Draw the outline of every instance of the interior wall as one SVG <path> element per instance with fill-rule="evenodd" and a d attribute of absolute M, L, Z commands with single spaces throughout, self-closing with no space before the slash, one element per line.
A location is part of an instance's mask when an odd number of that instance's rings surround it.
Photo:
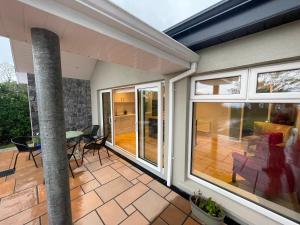
<path fill-rule="evenodd" d="M 291 60 L 300 59 L 300 21 L 295 22 L 241 38 L 199 51 L 200 58 L 198 66 L 198 73 L 211 73 L 217 71 L 233 70 L 242 68 L 273 63 L 278 63 Z M 200 189 L 205 196 L 210 196 L 223 206 L 228 214 L 238 222 L 242 224 L 279 224 L 278 220 L 274 217 L 268 217 L 265 213 L 259 212 L 250 207 L 240 204 L 241 200 L 233 200 L 226 195 L 216 191 L 219 188 L 213 185 L 209 188 L 192 180 L 187 177 L 189 142 L 189 129 L 190 83 L 190 79 L 187 78 L 176 83 L 175 88 L 174 133 L 174 156 L 172 184 L 184 191 L 191 194 Z"/>

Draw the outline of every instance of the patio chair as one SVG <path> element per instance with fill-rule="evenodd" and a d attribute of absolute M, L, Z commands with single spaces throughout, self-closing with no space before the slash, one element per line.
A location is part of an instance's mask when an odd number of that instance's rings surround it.
<path fill-rule="evenodd" d="M 85 144 L 87 144 L 91 142 L 95 142 L 95 141 L 99 140 L 98 131 L 99 129 L 99 125 L 94 125 L 90 126 L 82 130 L 83 134 L 82 136 L 82 140 L 83 140 Z"/>
<path fill-rule="evenodd" d="M 19 137 L 18 137 L 11 139 L 11 142 L 17 147 L 18 151 L 17 155 L 16 156 L 13 169 L 15 170 L 16 165 L 17 163 L 18 157 L 20 153 L 28 152 L 30 157 L 31 156 L 32 156 L 34 163 L 36 167 L 37 169 L 38 167 L 38 166 L 35 159 L 36 156 L 42 152 L 38 152 L 38 153 L 34 155 L 33 152 L 35 152 L 41 150 L 41 146 L 40 144 L 36 144 L 33 146 L 28 146 L 28 142 L 31 142 L 33 138 L 34 137 L 28 136 L 21 136 Z"/>
<path fill-rule="evenodd" d="M 75 161 L 77 166 L 79 167 L 79 165 L 74 153 L 75 153 L 76 147 L 79 143 L 80 142 L 68 142 L 66 148 L 68 161 L 69 167 L 71 173 L 73 178 L 74 178 L 74 176 L 70 162 L 71 158 L 74 157 Z M 71 152 L 70 150 L 71 148 Z"/>
<path fill-rule="evenodd" d="M 87 144 L 83 147 L 82 155 L 82 159 L 81 164 L 83 164 L 83 160 L 84 154 L 88 152 L 90 150 L 96 151 L 97 150 L 99 158 L 100 164 L 102 166 L 101 158 L 100 154 L 100 150 L 103 148 L 107 148 L 106 149 L 108 156 L 109 157 L 110 157 L 108 149 L 105 144 L 108 137 L 109 136 L 105 136 L 105 137 L 101 139 L 99 143 L 95 142 L 91 142 Z M 87 150 L 86 152 L 84 151 Z"/>

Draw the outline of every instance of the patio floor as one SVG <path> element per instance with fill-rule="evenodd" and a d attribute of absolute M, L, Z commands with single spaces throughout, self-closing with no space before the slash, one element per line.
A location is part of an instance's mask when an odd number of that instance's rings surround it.
<path fill-rule="evenodd" d="M 106 152 L 101 152 L 103 165 L 101 167 L 96 153 L 94 157 L 92 153 L 86 154 L 84 165 L 80 170 L 76 169 L 76 164 L 72 162 L 75 178 L 70 177 L 70 181 L 73 221 L 75 225 L 127 224 L 130 225 L 134 224 L 139 225 L 147 224 L 164 225 L 175 225 L 179 224 L 190 225 L 198 224 L 191 214 L 189 202 L 165 186 L 116 155 L 110 152 L 112 157 L 108 158 Z M 0 178 L 0 225 L 17 225 L 21 224 L 34 225 L 43 225 L 47 224 L 47 209 L 45 191 L 45 187 L 43 184 L 43 174 L 40 157 L 37 160 L 40 168 L 36 168 L 32 160 L 28 160 L 28 154 L 20 154 L 15 174 L 7 177 Z M 8 151 L 4 152 L 0 152 L 0 171 L 7 169 L 12 166 L 16 151 Z"/>

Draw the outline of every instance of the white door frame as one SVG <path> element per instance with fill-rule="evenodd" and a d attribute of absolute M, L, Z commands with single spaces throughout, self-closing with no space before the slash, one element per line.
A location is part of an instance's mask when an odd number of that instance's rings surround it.
<path fill-rule="evenodd" d="M 99 95 L 100 105 L 99 104 L 100 112 L 100 125 L 102 134 L 104 134 L 104 129 L 103 112 L 103 105 L 102 94 L 105 93 L 109 93 L 110 95 L 110 101 L 111 115 L 110 119 L 111 129 L 111 142 L 107 141 L 108 144 L 112 146 L 114 145 L 114 126 L 113 111 L 113 107 L 112 90 L 110 89 L 105 89 L 107 90 L 103 90 L 99 91 Z"/>
<path fill-rule="evenodd" d="M 136 116 L 135 120 L 136 130 L 136 159 L 141 162 L 150 167 L 160 172 L 162 171 L 163 148 L 162 145 L 163 137 L 163 133 L 162 106 L 162 83 L 160 82 L 155 82 L 153 83 L 149 83 L 135 86 L 135 106 Z M 139 146 L 138 139 L 139 139 L 138 135 L 138 131 L 139 127 L 138 122 L 139 118 L 138 117 L 138 89 L 153 88 L 158 88 L 158 111 L 157 130 L 158 128 L 157 143 L 157 166 L 154 165 L 148 162 L 141 158 L 139 158 Z"/>

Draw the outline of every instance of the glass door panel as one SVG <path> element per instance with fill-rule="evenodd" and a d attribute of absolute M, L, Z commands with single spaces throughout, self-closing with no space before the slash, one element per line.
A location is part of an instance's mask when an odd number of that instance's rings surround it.
<path fill-rule="evenodd" d="M 117 89 L 113 91 L 113 98 L 114 112 L 113 110 L 114 118 L 114 144 L 123 150 L 132 155 L 136 155 L 136 141 L 135 118 L 135 89 L 130 87 L 125 88 Z"/>
<path fill-rule="evenodd" d="M 162 135 L 161 110 L 161 84 L 159 83 L 152 84 L 142 85 L 136 87 L 136 94 L 137 102 L 136 100 L 137 114 L 137 147 L 137 157 L 157 167 L 160 167 L 161 155 L 161 144 L 162 140 L 161 133 Z"/>
<path fill-rule="evenodd" d="M 108 136 L 108 137 L 107 141 L 111 143 L 112 145 L 113 141 L 113 137 L 112 130 L 113 132 L 112 125 L 112 114 L 111 95 L 111 91 L 102 91 L 100 92 L 101 96 L 101 107 L 102 111 L 101 115 L 102 119 L 102 133 L 104 136 Z"/>

